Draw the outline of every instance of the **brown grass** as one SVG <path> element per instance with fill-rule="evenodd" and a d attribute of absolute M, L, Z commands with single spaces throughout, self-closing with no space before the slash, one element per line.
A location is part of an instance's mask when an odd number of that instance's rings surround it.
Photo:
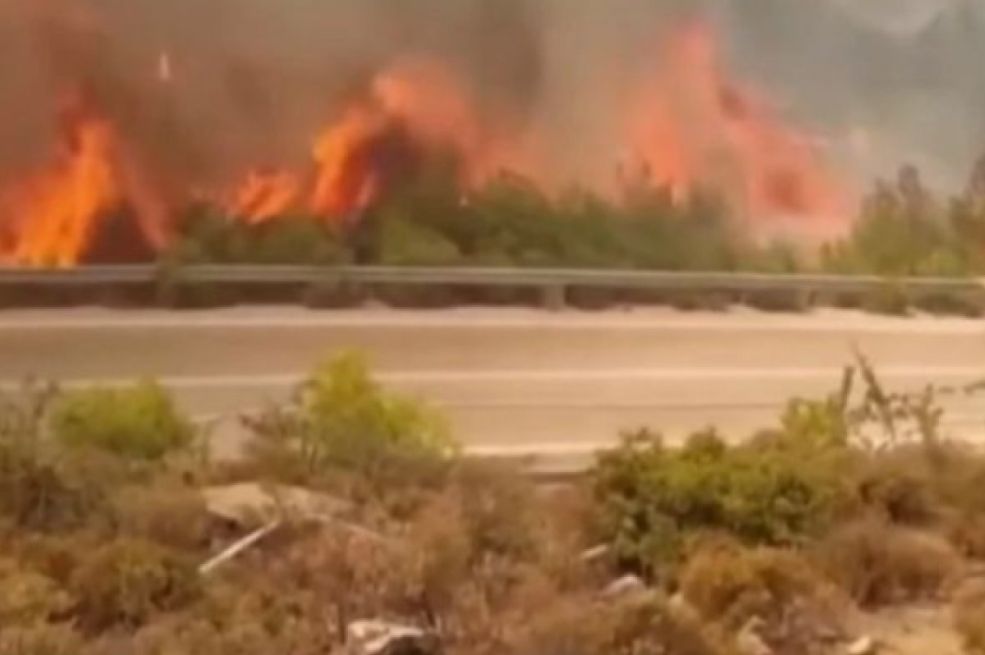
<path fill-rule="evenodd" d="M 954 549 L 946 540 L 931 533 L 892 525 L 878 518 L 863 518 L 839 527 L 818 543 L 815 549 L 816 558 L 821 568 L 857 602 L 864 606 L 876 606 L 938 597 L 944 584 L 957 572 L 960 561 Z"/>

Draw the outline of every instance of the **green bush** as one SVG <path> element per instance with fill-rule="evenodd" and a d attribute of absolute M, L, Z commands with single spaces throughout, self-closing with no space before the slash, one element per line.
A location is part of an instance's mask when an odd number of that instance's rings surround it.
<path fill-rule="evenodd" d="M 381 218 L 381 229 L 379 251 L 380 263 L 388 265 L 451 265 L 461 261 L 461 256 L 455 243 L 440 232 L 425 225 L 409 220 L 397 211 Z"/>
<path fill-rule="evenodd" d="M 433 466 L 439 466 L 458 450 L 443 418 L 418 401 L 386 391 L 370 377 L 365 362 L 357 355 L 347 353 L 322 366 L 298 389 L 292 402 L 286 407 L 276 407 L 247 423 L 255 437 L 249 448 L 256 459 L 273 466 L 278 475 L 302 479 L 335 469 L 355 473 L 374 483 L 409 476 Z"/>
<path fill-rule="evenodd" d="M 601 504 L 610 535 L 626 564 L 645 571 L 662 561 L 674 560 L 680 553 L 683 538 L 694 531 L 723 530 L 751 543 L 782 544 L 794 543 L 816 532 L 830 517 L 842 492 L 830 469 L 811 459 L 809 450 L 786 448 L 784 442 L 753 443 L 730 448 L 714 435 L 699 434 L 680 452 L 664 448 L 659 438 L 644 433 L 629 437 L 622 447 L 601 457 L 593 473 L 596 494 Z"/>
<path fill-rule="evenodd" d="M 154 382 L 143 382 L 133 386 L 121 388 L 91 388 L 65 392 L 54 404 L 51 417 L 51 427 L 56 439 L 69 447 L 96 449 L 129 458 L 148 460 L 159 459 L 170 452 L 187 447 L 193 442 L 195 431 L 191 423 L 180 414 L 166 391 Z"/>
<path fill-rule="evenodd" d="M 244 221 L 222 215 L 208 207 L 192 207 L 181 227 L 181 237 L 162 256 L 165 261 L 176 264 L 227 264 L 244 263 L 267 264 L 339 264 L 348 261 L 348 255 L 340 236 L 325 223 L 314 217 L 289 216 L 281 217 L 256 225 L 251 225 Z"/>

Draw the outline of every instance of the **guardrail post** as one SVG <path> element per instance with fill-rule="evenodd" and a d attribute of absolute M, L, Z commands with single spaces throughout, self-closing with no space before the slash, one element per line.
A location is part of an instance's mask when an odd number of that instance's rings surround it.
<path fill-rule="evenodd" d="M 566 286 L 562 283 L 546 284 L 542 289 L 542 300 L 544 308 L 553 311 L 560 311 L 566 308 L 567 304 Z"/>
<path fill-rule="evenodd" d="M 807 287 L 797 292 L 796 305 L 797 309 L 801 311 L 806 311 L 813 308 L 817 300 L 817 292 L 812 288 Z"/>

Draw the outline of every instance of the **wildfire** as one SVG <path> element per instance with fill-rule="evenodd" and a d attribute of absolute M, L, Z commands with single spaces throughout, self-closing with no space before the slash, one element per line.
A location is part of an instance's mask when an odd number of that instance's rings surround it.
<path fill-rule="evenodd" d="M 813 141 L 783 123 L 768 103 L 753 91 L 726 77 L 712 29 L 703 23 L 694 22 L 683 27 L 664 45 L 652 83 L 643 91 L 630 121 L 630 137 L 637 145 L 637 154 L 655 183 L 668 187 L 675 198 L 682 198 L 694 188 L 704 186 L 722 193 L 734 209 L 750 220 L 793 217 L 828 220 L 843 218 L 847 209 L 847 195 L 826 168 Z"/>
<path fill-rule="evenodd" d="M 393 189 L 413 177 L 428 157 L 447 154 L 454 160 L 462 192 L 479 187 L 501 172 L 517 173 L 548 191 L 572 183 L 603 193 L 613 191 L 606 180 L 554 180 L 551 173 L 563 152 L 547 153 L 530 146 L 541 141 L 534 128 L 505 130 L 502 122 L 480 110 L 476 93 L 455 69 L 436 60 L 417 57 L 398 60 L 365 83 L 364 91 L 340 106 L 312 139 L 307 162 L 297 169 L 280 165 L 249 168 L 233 185 L 204 192 L 233 219 L 258 224 L 292 212 L 308 213 L 338 224 L 352 222 Z M 622 121 L 608 127 L 609 152 L 630 151 L 642 181 L 668 188 L 674 201 L 683 202 L 695 188 L 708 188 L 720 193 L 738 215 L 758 224 L 767 219 L 811 219 L 813 225 L 847 215 L 847 195 L 827 168 L 814 141 L 784 124 L 764 96 L 728 78 L 710 26 L 697 22 L 683 25 L 662 44 L 647 80 L 632 92 Z M 171 235 L 168 205 L 161 198 L 192 197 L 190 191 L 163 194 L 142 164 L 140 145 L 88 104 L 76 99 L 61 113 L 61 137 L 47 167 L 29 175 L 0 194 L 0 260 L 25 265 L 71 266 L 82 259 L 113 211 L 133 217 L 148 247 L 165 248 Z M 157 59 L 157 81 L 171 83 L 174 75 L 170 54 L 164 50 Z"/>
<path fill-rule="evenodd" d="M 330 220 L 344 220 L 372 205 L 389 186 L 414 169 L 423 153 L 446 150 L 455 154 L 460 165 L 463 184 L 479 185 L 497 171 L 509 167 L 505 158 L 498 154 L 491 141 L 484 141 L 477 114 L 461 84 L 436 61 L 416 58 L 397 63 L 374 77 L 367 96 L 358 99 L 348 106 L 315 137 L 309 165 L 313 174 L 252 171 L 238 184 L 226 206 L 231 213 L 252 222 L 267 220 L 297 205 Z"/>
<path fill-rule="evenodd" d="M 120 194 L 114 169 L 116 138 L 111 124 L 90 114 L 73 99 L 63 109 L 61 117 L 62 137 L 49 167 L 31 176 L 7 194 L 2 225 L 7 225 L 9 245 L 3 257 L 19 264 L 65 267 L 75 264 L 98 229 L 101 218 L 119 202 Z"/>
<path fill-rule="evenodd" d="M 233 193 L 227 207 L 232 215 L 243 218 L 251 223 L 261 223 L 286 211 L 291 208 L 299 194 L 301 185 L 297 177 L 289 171 L 251 171 L 243 182 Z"/>

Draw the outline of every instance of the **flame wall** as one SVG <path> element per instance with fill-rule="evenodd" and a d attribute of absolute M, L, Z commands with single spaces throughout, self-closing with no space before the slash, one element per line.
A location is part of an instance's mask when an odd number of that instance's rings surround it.
<path fill-rule="evenodd" d="M 463 188 L 479 185 L 504 169 L 520 173 L 550 192 L 575 184 L 615 196 L 628 179 L 667 186 L 681 199 L 695 187 L 713 187 L 751 229 L 791 222 L 805 232 L 831 230 L 851 215 L 854 183 L 844 157 L 864 130 L 848 116 L 831 122 L 797 101 L 806 83 L 781 85 L 774 60 L 791 54 L 766 52 L 736 57 L 750 42 L 736 37 L 735 11 L 718 2 L 685 3 L 620 0 L 576 4 L 567 0 L 443 0 L 339 0 L 328 4 L 301 0 L 0 0 L 0 56 L 6 64 L 0 87 L 5 119 L 0 122 L 0 257 L 15 263 L 69 265 L 81 259 L 102 224 L 122 209 L 135 217 L 146 246 L 159 247 L 169 239 L 175 215 L 190 201 L 206 198 L 246 221 L 261 222 L 290 210 L 312 212 L 333 221 L 350 220 L 430 153 L 453 152 Z M 774 0 L 748 0 L 758 30 L 767 25 L 757 13 Z M 770 16 L 782 18 L 791 12 L 772 4 Z M 811 0 L 804 5 L 830 6 L 831 0 Z"/>

